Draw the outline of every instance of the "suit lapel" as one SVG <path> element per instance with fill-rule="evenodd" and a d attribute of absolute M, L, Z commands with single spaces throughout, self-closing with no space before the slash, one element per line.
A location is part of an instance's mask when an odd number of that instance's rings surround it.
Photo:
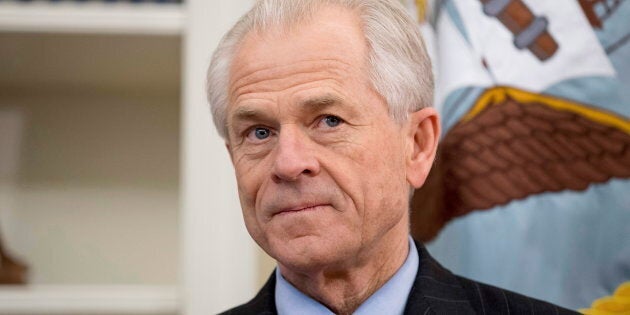
<path fill-rule="evenodd" d="M 416 241 L 419 257 L 419 269 L 408 299 L 404 314 L 475 314 L 474 310 L 469 303 L 465 292 L 453 274 L 438 263 L 431 257 L 425 247 L 420 243 Z"/>
<path fill-rule="evenodd" d="M 249 314 L 266 315 L 277 314 L 275 302 L 275 289 L 276 283 L 275 272 L 274 270 L 269 278 L 263 287 L 258 293 L 251 301 L 244 305 L 245 307 L 243 310 L 242 314 Z"/>

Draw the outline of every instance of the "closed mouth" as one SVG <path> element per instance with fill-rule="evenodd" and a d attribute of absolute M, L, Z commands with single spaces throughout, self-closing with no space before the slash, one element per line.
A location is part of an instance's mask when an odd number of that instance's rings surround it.
<path fill-rule="evenodd" d="M 314 205 L 306 205 L 287 208 L 281 210 L 274 214 L 275 215 L 283 215 L 296 213 L 310 211 L 317 210 L 317 209 L 327 205 L 328 204 L 316 204 Z"/>

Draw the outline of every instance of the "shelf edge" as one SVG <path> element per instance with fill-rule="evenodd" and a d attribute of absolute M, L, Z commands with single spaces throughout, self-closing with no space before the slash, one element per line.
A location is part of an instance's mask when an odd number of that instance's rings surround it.
<path fill-rule="evenodd" d="M 68 33 L 85 34 L 128 34 L 151 35 L 180 35 L 183 31 L 185 23 L 185 9 L 183 4 L 145 4 L 88 2 L 82 3 L 63 2 L 59 3 L 35 2 L 31 3 L 9 2 L 0 2 L 0 32 Z"/>
<path fill-rule="evenodd" d="M 28 285 L 26 286 L 0 286 L 0 314 L 29 314 L 33 315 L 42 314 L 158 314 L 179 314 L 179 302 L 178 290 L 176 286 L 126 285 Z"/>

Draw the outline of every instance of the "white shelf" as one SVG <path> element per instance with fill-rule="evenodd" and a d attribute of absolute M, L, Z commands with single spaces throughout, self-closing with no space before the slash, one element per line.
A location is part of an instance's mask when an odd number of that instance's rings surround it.
<path fill-rule="evenodd" d="M 34 153 L 35 159 L 20 159 L 22 169 L 29 172 L 17 174 L 11 191 L 0 196 L 0 210 L 18 223 L 3 231 L 18 257 L 29 263 L 32 283 L 49 283 L 22 287 L 0 287 L 0 315 L 198 315 L 215 314 L 249 299 L 258 289 L 255 245 L 248 236 L 240 214 L 236 185 L 224 143 L 213 128 L 203 89 L 209 54 L 229 28 L 256 0 L 184 0 L 185 4 L 142 4 L 63 1 L 56 2 L 0 0 L 0 107 L 24 109 L 24 137 L 21 145 Z M 166 283 L 170 286 L 113 286 L 108 284 L 127 283 Z M 86 283 L 102 285 L 61 285 L 65 283 Z M 9 213 L 4 204 L 16 205 Z M 24 178 L 35 185 L 25 184 Z"/>
<path fill-rule="evenodd" d="M 132 34 L 155 35 L 178 35 L 182 33 L 185 22 L 184 6 L 180 4 L 167 4 L 147 3 L 135 4 L 131 3 L 75 2 L 29 2 L 1 1 L 0 6 L 0 31 L 7 32 L 30 32 L 94 34 Z"/>
<path fill-rule="evenodd" d="M 10 314 L 14 315 L 23 314 L 35 315 L 40 314 L 136 314 L 179 314 L 179 300 L 176 286 L 103 285 L 88 286 L 76 285 L 28 285 L 26 286 L 0 286 L 0 314 Z"/>

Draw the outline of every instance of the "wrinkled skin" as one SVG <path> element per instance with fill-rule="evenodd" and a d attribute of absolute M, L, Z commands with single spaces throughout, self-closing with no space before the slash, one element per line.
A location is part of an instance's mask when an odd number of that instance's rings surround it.
<path fill-rule="evenodd" d="M 247 229 L 255 241 L 271 256 L 278 260 L 282 275 L 299 289 L 339 313 L 351 312 L 393 275 L 406 259 L 408 248 L 409 219 L 408 214 L 409 190 L 422 184 L 431 165 L 439 131 L 436 112 L 430 107 L 411 114 L 409 120 L 401 124 L 391 120 L 386 102 L 372 87 L 366 72 L 366 44 L 356 14 L 344 9 L 324 8 L 311 20 L 291 30 L 270 30 L 263 34 L 249 33 L 238 50 L 231 69 L 230 102 L 228 109 L 228 148 L 236 173 L 240 200 Z"/>

